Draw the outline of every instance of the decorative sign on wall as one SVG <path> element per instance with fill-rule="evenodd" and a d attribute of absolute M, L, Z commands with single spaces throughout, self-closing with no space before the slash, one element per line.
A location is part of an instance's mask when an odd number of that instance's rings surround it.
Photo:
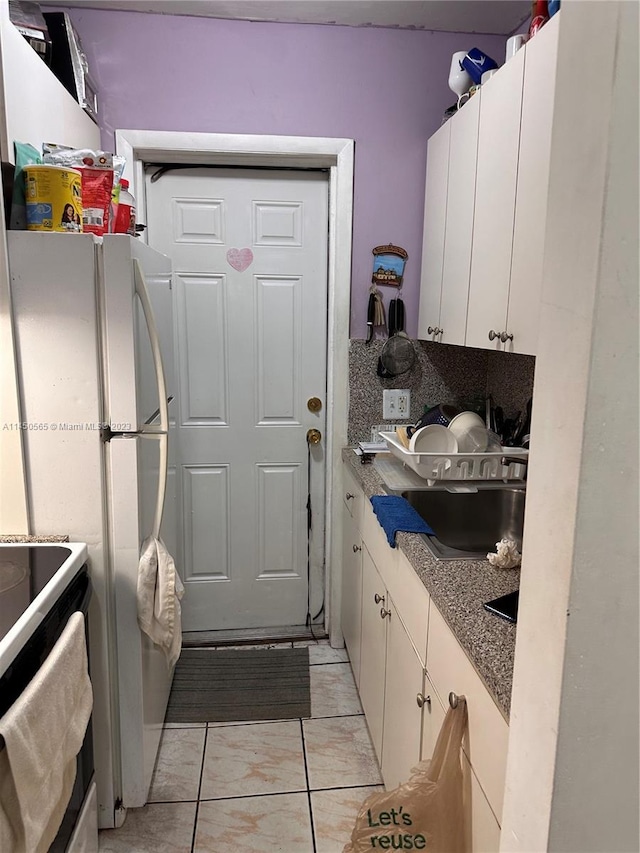
<path fill-rule="evenodd" d="M 405 264 L 408 257 L 407 251 L 398 246 L 391 244 L 376 247 L 372 251 L 374 258 L 372 284 L 401 287 L 404 273 Z"/>

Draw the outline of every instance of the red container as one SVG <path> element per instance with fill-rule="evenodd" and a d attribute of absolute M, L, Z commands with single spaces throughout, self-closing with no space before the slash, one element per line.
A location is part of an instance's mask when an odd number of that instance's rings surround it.
<path fill-rule="evenodd" d="M 135 201 L 132 195 L 128 192 L 129 182 L 125 179 L 121 179 L 120 184 L 120 194 L 113 231 L 115 233 L 127 233 L 135 237 Z"/>
<path fill-rule="evenodd" d="M 548 4 L 548 0 L 534 0 L 532 11 L 532 18 L 529 30 L 529 38 L 533 37 L 538 30 L 549 20 Z"/>

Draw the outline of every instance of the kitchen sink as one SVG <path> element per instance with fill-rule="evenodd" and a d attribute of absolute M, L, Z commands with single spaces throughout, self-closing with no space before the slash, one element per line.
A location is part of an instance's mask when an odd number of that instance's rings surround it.
<path fill-rule="evenodd" d="M 406 499 L 435 532 L 435 536 L 424 536 L 425 543 L 437 559 L 486 559 L 487 552 L 496 550 L 496 543 L 505 537 L 514 540 L 520 550 L 522 543 L 525 501 L 525 488 L 505 487 L 503 488 L 480 488 L 476 491 L 450 491 L 446 489 L 415 489 L 392 491 Z"/>

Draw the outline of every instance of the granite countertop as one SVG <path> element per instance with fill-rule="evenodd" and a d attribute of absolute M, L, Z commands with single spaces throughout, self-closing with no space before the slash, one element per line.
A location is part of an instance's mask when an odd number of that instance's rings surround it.
<path fill-rule="evenodd" d="M 69 535 L 56 535 L 42 536 L 22 534 L 17 534 L 13 535 L 0 535 L 0 544 L 19 544 L 42 543 L 49 543 L 53 544 L 60 543 L 64 543 L 69 541 Z"/>
<path fill-rule="evenodd" d="M 505 570 L 494 568 L 487 560 L 435 560 L 419 534 L 398 533 L 396 541 L 423 583 L 441 614 L 451 629 L 507 720 L 509 716 L 515 648 L 516 626 L 491 614 L 483 608 L 483 603 L 519 588 L 520 569 Z M 384 484 L 376 468 L 370 463 L 363 464 L 351 448 L 342 450 L 343 461 L 348 464 L 368 497 L 384 493 Z"/>

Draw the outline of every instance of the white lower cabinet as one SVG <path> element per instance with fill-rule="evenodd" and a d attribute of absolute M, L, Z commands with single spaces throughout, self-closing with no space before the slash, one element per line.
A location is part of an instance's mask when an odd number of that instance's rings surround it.
<path fill-rule="evenodd" d="M 359 693 L 372 742 L 379 762 L 381 762 L 382 752 L 387 626 L 387 599 L 386 590 L 365 544 L 362 554 L 362 619 Z"/>
<path fill-rule="evenodd" d="M 389 790 L 408 780 L 411 769 L 419 762 L 424 699 L 423 695 L 425 674 L 424 664 L 418 656 L 397 611 L 394 603 L 391 599 L 387 604 L 390 612 L 388 619 L 386 655 L 386 674 L 384 686 L 384 709 L 381 769 L 385 787 Z"/>
<path fill-rule="evenodd" d="M 343 543 L 342 630 L 350 655 L 366 720 L 387 791 L 408 780 L 412 768 L 421 760 L 430 758 L 444 719 L 450 692 L 466 696 L 469 722 L 461 754 L 467 827 L 468 849 L 474 853 L 498 853 L 500 842 L 500 825 L 509 730 L 507 724 L 462 647 L 431 600 L 428 591 L 403 553 L 389 546 L 368 501 L 360 491 L 360 497 L 345 500 Z"/>
<path fill-rule="evenodd" d="M 470 820 L 471 850 L 475 853 L 498 853 L 500 846 L 501 829 L 495 816 L 473 770 L 467 758 L 463 754 L 462 758 L 463 774 L 465 781 L 465 813 Z"/>
<path fill-rule="evenodd" d="M 468 713 L 468 726 L 463 748 L 496 816 L 500 821 L 504 791 L 509 728 L 507 723 L 454 635 L 435 606 L 431 603 L 427 652 L 427 670 L 442 705 L 446 708 L 450 691 L 466 697 Z"/>
<path fill-rule="evenodd" d="M 500 845 L 500 826 L 494 814 L 466 755 L 461 752 L 461 763 L 463 774 L 463 796 L 465 819 L 466 849 L 476 853 L 497 853 Z M 431 758 L 437 737 L 445 717 L 445 709 L 437 695 L 427 674 L 426 680 L 430 693 L 429 714 L 425 716 L 425 722 L 421 755 L 421 761 Z"/>
<path fill-rule="evenodd" d="M 342 470 L 342 556 L 341 625 L 344 640 L 347 648 L 355 682 L 359 686 L 361 627 L 362 589 L 362 520 L 365 497 L 362 489 L 355 480 L 345 464 Z"/>
<path fill-rule="evenodd" d="M 432 756 L 435 745 L 444 717 L 445 713 L 437 697 L 437 694 L 429 676 L 429 673 L 425 671 L 424 690 L 423 689 L 424 706 L 422 740 L 420 754 L 420 760 L 430 759 Z"/>
<path fill-rule="evenodd" d="M 362 544 L 361 535 L 356 522 L 346 506 L 343 506 L 343 539 L 341 619 L 342 631 L 356 685 L 359 686 L 360 676 L 361 618 L 362 596 Z"/>

